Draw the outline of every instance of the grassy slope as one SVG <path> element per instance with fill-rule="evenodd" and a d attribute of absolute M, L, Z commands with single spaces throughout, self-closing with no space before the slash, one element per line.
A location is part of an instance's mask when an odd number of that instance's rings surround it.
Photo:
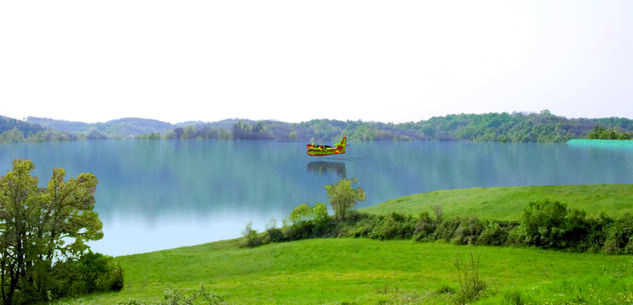
<path fill-rule="evenodd" d="M 465 257 L 468 247 L 440 243 L 418 243 L 410 241 L 381 241 L 361 239 L 327 239 L 274 244 L 252 249 L 237 248 L 238 240 L 216 242 L 197 246 L 119 257 L 125 272 L 125 288 L 122 292 L 89 296 L 65 301 L 74 304 L 113 304 L 134 299 L 158 302 L 167 288 L 193 290 L 203 283 L 223 297 L 230 304 L 336 304 L 347 301 L 363 304 L 375 304 L 385 301 L 389 304 L 448 303 L 452 296 L 436 293 L 440 287 L 447 286 L 457 289 L 458 276 L 453 262 L 457 254 Z M 494 247 L 475 247 L 475 252 L 480 255 L 482 276 L 489 285 L 488 294 L 479 304 L 502 304 L 509 295 L 518 295 L 531 303 L 570 304 L 597 303 L 610 304 L 633 303 L 633 258 L 629 256 L 610 256 L 599 254 L 578 254 L 522 248 Z M 545 197 L 596 213 L 602 210 L 612 215 L 631 210 L 632 185 L 603 186 L 571 186 L 500 188 L 441 191 L 404 197 L 365 210 L 376 213 L 401 212 L 416 214 L 436 204 L 442 204 L 447 215 L 474 215 L 502 219 L 518 219 L 523 204 Z"/>
<path fill-rule="evenodd" d="M 480 188 L 449 190 L 443 190 L 406 196 L 387 201 L 378 205 L 359 210 L 366 212 L 378 214 L 386 214 L 394 212 L 416 215 L 424 211 L 431 212 L 432 205 L 439 205 L 443 207 L 444 214 L 448 216 L 477 216 L 484 219 L 519 220 L 523 207 L 530 202 L 543 199 L 548 199 L 565 203 L 570 207 L 584 210 L 595 216 L 602 212 L 608 215 L 615 216 L 627 212 L 633 212 L 633 185 L 566 185 L 562 186 L 536 186 Z"/>
<path fill-rule="evenodd" d="M 418 243 L 410 241 L 381 241 L 362 239 L 327 239 L 274 244 L 252 249 L 236 248 L 235 241 L 221 242 L 143 254 L 118 257 L 125 271 L 126 287 L 119 293 L 96 295 L 74 300 L 76 303 L 95 304 L 112 304 L 133 299 L 159 301 L 166 288 L 193 289 L 202 283 L 224 297 L 230 304 L 318 304 L 351 301 L 361 304 L 377 303 L 384 299 L 399 304 L 407 298 L 434 303 L 441 303 L 449 297 L 435 292 L 442 286 L 457 288 L 457 274 L 453 263 L 456 255 L 466 257 L 468 248 L 441 243 Z M 567 278 L 582 277 L 588 275 L 615 280 L 612 284 L 617 282 L 616 273 L 621 275 L 631 269 L 631 257 L 594 254 L 575 254 L 534 249 L 499 247 L 474 247 L 481 260 L 481 275 L 499 299 L 507 289 L 530 290 L 534 287 L 548 286 Z M 633 288 L 628 275 L 628 287 Z"/>

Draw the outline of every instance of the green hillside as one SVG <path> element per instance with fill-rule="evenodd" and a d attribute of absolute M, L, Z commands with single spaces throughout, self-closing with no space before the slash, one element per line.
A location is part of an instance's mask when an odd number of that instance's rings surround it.
<path fill-rule="evenodd" d="M 363 239 L 319 239 L 275 244 L 254 248 L 237 248 L 237 241 L 228 241 L 117 258 L 125 271 L 125 287 L 121 292 L 83 297 L 58 303 L 85 304 L 115 304 L 132 301 L 160 302 L 167 287 L 182 291 L 194 291 L 201 283 L 222 297 L 227 304 L 343 304 L 438 304 L 451 303 L 454 296 L 449 291 L 458 289 L 458 274 L 454 265 L 455 256 L 466 258 L 468 246 L 457 246 L 441 243 L 418 243 L 410 241 L 379 241 Z M 574 254 L 543 250 L 500 247 L 474 247 L 475 254 L 480 258 L 481 277 L 488 284 L 487 295 L 480 303 L 501 302 L 511 294 L 519 294 L 523 299 L 548 300 L 554 290 L 560 294 L 559 299 L 566 301 L 577 299 L 580 294 L 591 304 L 599 299 L 606 304 L 610 295 L 616 303 L 633 297 L 632 290 L 631 263 L 631 256 L 610 256 L 599 254 Z"/>
<path fill-rule="evenodd" d="M 585 210 L 590 215 L 597 216 L 602 212 L 610 216 L 617 216 L 627 212 L 633 212 L 633 185 L 558 185 L 554 186 L 531 186 L 478 188 L 437 191 L 410 195 L 390 200 L 374 206 L 360 209 L 360 211 L 384 215 L 394 212 L 409 214 L 416 216 L 425 211 L 431 211 L 433 206 L 437 205 L 442 206 L 444 214 L 448 216 L 476 216 L 483 219 L 514 220 L 519 220 L 523 208 L 530 202 L 546 199 L 567 204 L 568 207 Z"/>
<path fill-rule="evenodd" d="M 124 270 L 125 286 L 121 292 L 88 296 L 60 301 L 55 304 L 157 304 L 162 301 L 167 290 L 172 289 L 182 294 L 191 294 L 202 284 L 224 300 L 224 304 L 455 304 L 459 289 L 459 275 L 455 263 L 457 256 L 463 264 L 468 256 L 469 248 L 440 242 L 417 242 L 406 240 L 341 239 L 319 239 L 271 244 L 254 248 L 239 248 L 239 239 L 155 252 L 117 257 Z M 473 251 L 480 264 L 480 275 L 486 286 L 481 299 L 473 304 L 629 304 L 633 302 L 633 256 L 578 253 L 527 248 L 475 246 Z M 477 215 L 490 218 L 517 219 L 523 206 L 530 201 L 547 198 L 567 203 L 571 207 L 582 208 L 593 213 L 603 212 L 616 216 L 632 209 L 633 185 L 580 185 L 571 186 L 496 187 L 432 192 L 403 197 L 363 210 L 374 213 L 404 212 L 416 214 L 437 204 L 442 205 L 447 215 Z"/>

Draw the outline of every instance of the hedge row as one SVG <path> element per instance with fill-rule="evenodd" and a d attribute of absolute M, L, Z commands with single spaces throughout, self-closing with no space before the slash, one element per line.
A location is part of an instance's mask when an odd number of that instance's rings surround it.
<path fill-rule="evenodd" d="M 442 240 L 460 245 L 464 244 L 493 245 L 534 246 L 546 249 L 565 249 L 581 252 L 603 252 L 611 254 L 633 254 L 633 218 L 629 213 L 618 218 L 613 218 L 602 215 L 596 218 L 587 217 L 586 212 L 570 208 L 559 202 L 546 200 L 530 203 L 524 210 L 520 221 L 481 220 L 475 217 L 457 217 L 443 218 L 441 208 L 435 207 L 433 213 L 423 212 L 417 217 L 395 213 L 385 216 L 354 212 L 341 221 L 329 216 L 315 217 L 285 225 L 281 228 L 271 228 L 260 234 L 248 227 L 245 233 L 244 246 L 252 247 L 273 242 L 281 242 L 315 238 L 359 237 L 384 240 L 399 239 L 412 239 L 418 241 L 429 241 Z"/>

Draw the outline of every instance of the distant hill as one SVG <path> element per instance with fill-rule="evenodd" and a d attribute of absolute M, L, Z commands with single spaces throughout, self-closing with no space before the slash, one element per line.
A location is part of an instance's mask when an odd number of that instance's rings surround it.
<path fill-rule="evenodd" d="M 27 122 L 45 127 L 67 132 L 77 135 L 83 134 L 87 136 L 106 138 L 132 138 L 136 136 L 156 132 L 163 132 L 174 128 L 175 126 L 169 123 L 151 119 L 131 118 L 124 118 L 110 121 L 103 123 L 88 123 L 49 119 L 49 118 L 28 117 Z"/>
<path fill-rule="evenodd" d="M 42 126 L 19 120 L 3 116 L 0 116 L 0 133 L 11 130 L 15 128 L 21 131 L 26 135 L 35 133 L 44 129 Z"/>
<path fill-rule="evenodd" d="M 620 133 L 633 136 L 633 120 L 624 118 L 572 119 L 554 115 L 545 110 L 538 113 L 528 113 L 516 112 L 510 113 L 458 114 L 435 117 L 417 122 L 395 123 L 348 121 L 321 119 L 298 123 L 291 123 L 269 120 L 228 119 L 215 122 L 192 121 L 175 124 L 150 119 L 128 118 L 113 120 L 103 123 L 85 123 L 34 117 L 28 117 L 26 122 L 0 116 L 0 133 L 10 131 L 11 135 L 6 135 L 4 142 L 27 141 L 45 141 L 69 139 L 95 139 L 118 138 L 155 139 L 210 139 L 237 140 L 264 139 L 282 141 L 319 141 L 329 142 L 336 141 L 343 135 L 353 142 L 376 141 L 463 141 L 486 142 L 564 142 L 573 138 L 585 138 L 598 126 Z M 38 137 L 28 137 L 39 132 Z"/>
<path fill-rule="evenodd" d="M 241 120 L 237 119 L 222 121 L 223 125 L 213 123 L 182 125 L 162 136 L 172 139 L 204 138 L 202 139 L 215 138 L 227 139 L 227 134 L 217 130 L 224 127 L 230 139 L 272 139 L 282 141 L 291 140 L 314 141 L 336 141 L 342 136 L 346 136 L 352 141 L 358 142 L 369 141 L 464 141 L 487 142 L 564 142 L 573 138 L 585 138 L 597 125 L 627 133 L 633 132 L 633 120 L 624 118 L 572 119 L 554 115 L 546 110 L 539 113 L 501 113 L 449 115 L 440 117 L 433 117 L 428 120 L 396 124 L 392 123 L 353 121 L 346 121 L 322 119 L 298 123 L 289 123 L 269 120 L 259 121 Z"/>

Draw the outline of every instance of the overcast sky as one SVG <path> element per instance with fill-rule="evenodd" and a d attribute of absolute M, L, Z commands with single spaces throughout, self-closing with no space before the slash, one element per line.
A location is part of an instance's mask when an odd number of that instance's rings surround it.
<path fill-rule="evenodd" d="M 445 114 L 551 110 L 555 114 L 570 117 L 633 117 L 633 1 L 580 1 L 453 1 L 291 0 L 163 1 L 159 0 L 47 1 L 0 1 L 0 115 L 18 118 L 33 116 L 89 122 L 105 121 L 125 117 L 153 118 L 174 123 L 192 120 L 213 121 L 229 118 L 268 119 L 296 122 L 317 118 L 394 122 L 416 121 Z"/>

